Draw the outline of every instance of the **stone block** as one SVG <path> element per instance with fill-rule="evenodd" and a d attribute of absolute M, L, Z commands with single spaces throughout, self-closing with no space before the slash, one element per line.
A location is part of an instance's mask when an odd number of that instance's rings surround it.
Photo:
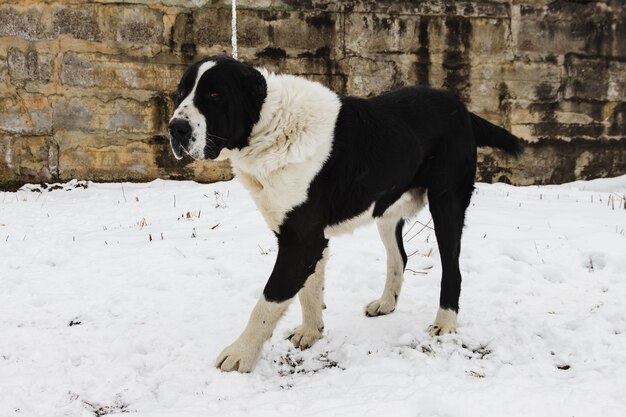
<path fill-rule="evenodd" d="M 484 1 L 480 0 L 476 1 L 449 1 L 425 0 L 423 1 L 358 1 L 350 2 L 344 6 L 344 10 L 354 14 L 372 12 L 394 14 L 409 14 L 424 15 L 447 16 L 457 16 L 459 15 L 477 17 L 501 17 L 505 18 L 510 16 L 510 6 L 508 1 Z"/>
<path fill-rule="evenodd" d="M 42 13 L 41 8 L 34 6 L 19 6 L 7 4 L 2 4 L 0 7 L 0 36 L 13 36 L 33 41 L 43 39 L 53 38 L 42 19 Z"/>
<path fill-rule="evenodd" d="M 28 94 L 24 93 L 20 95 L 0 97 L 0 131 L 8 132 L 18 134 L 30 135 L 47 134 L 52 130 L 52 109 L 48 98 L 37 94 Z"/>
<path fill-rule="evenodd" d="M 54 55 L 39 52 L 36 50 L 21 51 L 15 48 L 10 48 L 8 56 L 8 68 L 11 79 L 17 81 L 23 81 L 27 80 L 34 81 L 50 81 L 52 74 L 52 70 Z"/>
<path fill-rule="evenodd" d="M 472 19 L 472 27 L 470 44 L 471 48 L 470 53 L 473 59 L 482 63 L 488 63 L 492 64 L 496 61 L 509 61 L 513 60 L 513 55 L 511 47 L 511 35 L 509 21 L 502 19 L 492 19 L 484 18 L 482 19 Z"/>
<path fill-rule="evenodd" d="M 238 11 L 238 46 L 242 48 L 254 48 L 259 58 L 273 58 L 285 56 L 294 57 L 305 52 L 314 54 L 321 50 L 328 50 L 332 57 L 340 50 L 340 20 L 338 14 L 322 12 L 306 14 L 281 10 L 242 10 Z M 198 51 L 209 53 L 219 52 L 225 45 L 229 49 L 231 38 L 231 8 L 198 9 L 190 14 L 180 14 L 175 21 L 173 41 L 184 55 L 195 56 Z"/>
<path fill-rule="evenodd" d="M 154 151 L 147 141 L 134 140 L 118 135 L 111 137 L 104 134 L 87 134 L 75 132 L 56 132 L 55 139 L 59 144 L 59 179 L 65 181 L 75 178 L 105 181 L 132 180 L 141 180 L 147 178 L 155 178 L 157 173 L 154 161 Z"/>
<path fill-rule="evenodd" d="M 71 98 L 61 98 L 53 100 L 54 126 L 56 130 L 80 131 L 88 133 L 92 133 L 101 131 L 111 132 L 142 133 L 148 135 L 159 133 L 164 126 L 162 103 L 157 99 L 146 102 L 121 98 L 103 101 L 95 97 L 75 97 Z"/>
<path fill-rule="evenodd" d="M 399 79 L 397 66 L 392 60 L 387 61 L 370 59 L 355 57 L 350 57 L 339 61 L 339 68 L 342 73 L 349 74 L 346 84 L 346 94 L 365 97 L 376 95 L 402 85 Z"/>
<path fill-rule="evenodd" d="M 186 67 L 184 63 L 176 64 L 171 64 L 151 62 L 134 62 L 123 56 L 108 56 L 100 54 L 78 54 L 71 52 L 65 52 L 61 64 L 60 78 L 63 85 L 86 87 L 99 87 L 114 90 L 123 93 L 125 89 L 136 89 L 169 92 L 175 90 Z"/>
<path fill-rule="evenodd" d="M 118 135 L 96 134 L 85 134 L 78 132 L 56 132 L 54 139 L 60 144 L 58 155 L 59 179 L 65 181 L 75 178 L 88 179 L 100 181 L 142 181 L 158 178 L 165 178 L 195 180 L 203 182 L 211 182 L 233 178 L 227 161 L 193 161 L 187 157 L 180 161 L 174 158 L 169 147 L 169 142 L 160 135 L 142 140 Z"/>
<path fill-rule="evenodd" d="M 346 52 L 351 55 L 372 56 L 372 54 L 383 53 L 416 52 L 420 46 L 420 18 L 416 15 L 393 15 L 377 13 L 355 13 L 345 16 L 345 44 Z"/>
<path fill-rule="evenodd" d="M 323 12 L 313 12 L 303 16 L 302 14 L 294 12 L 287 18 L 268 22 L 268 29 L 270 33 L 270 44 L 287 50 L 292 49 L 298 51 L 306 51 L 313 53 L 322 49 L 329 50 L 330 56 L 335 57 L 340 49 L 341 34 L 339 14 Z"/>
<path fill-rule="evenodd" d="M 623 100 L 626 95 L 626 62 L 615 60 L 605 57 L 596 57 L 590 58 L 569 54 L 566 58 L 565 63 L 566 75 L 565 98 L 569 99 L 574 97 L 587 100 L 613 100 L 618 101 Z"/>
<path fill-rule="evenodd" d="M 53 21 L 52 25 L 54 34 L 65 34 L 70 35 L 78 39 L 89 40 L 100 40 L 102 37 L 102 32 L 98 20 L 98 9 L 96 5 L 83 4 L 64 7 L 57 5 L 53 6 Z"/>
<path fill-rule="evenodd" d="M 542 101 L 556 99 L 555 93 L 560 88 L 564 75 L 564 71 L 559 62 L 540 62 L 516 61 L 502 66 L 502 77 L 510 94 L 512 99 L 527 100 L 538 100 Z"/>
<path fill-rule="evenodd" d="M 37 182 L 50 181 L 56 178 L 58 173 L 58 149 L 56 143 L 46 136 L 33 136 L 35 137 L 22 136 L 13 140 L 11 154 L 12 166 L 20 178 L 27 182 Z"/>
<path fill-rule="evenodd" d="M 10 82 L 8 62 L 8 58 L 5 56 L 0 56 L 0 91 L 9 91 Z"/>
<path fill-rule="evenodd" d="M 567 53 L 582 53 L 592 55 L 611 55 L 612 23 L 611 10 L 599 2 L 569 2 L 561 1 L 552 3 L 548 6 L 540 7 L 529 5 L 522 5 L 520 9 L 520 20 L 515 26 L 515 38 L 518 42 L 514 46 L 516 54 L 522 55 L 527 54 L 542 56 L 549 55 L 563 55 Z"/>
<path fill-rule="evenodd" d="M 114 6 L 106 9 L 106 19 L 109 25 L 111 33 L 111 38 L 116 41 L 143 44 L 142 45 L 163 43 L 164 37 L 164 31 L 163 12 L 159 10 L 144 6 L 128 5 L 122 6 Z"/>
<path fill-rule="evenodd" d="M 12 145 L 13 137 L 7 134 L 0 133 L 0 191 L 9 188 L 4 184 L 13 184 L 19 177 L 12 168 Z"/>

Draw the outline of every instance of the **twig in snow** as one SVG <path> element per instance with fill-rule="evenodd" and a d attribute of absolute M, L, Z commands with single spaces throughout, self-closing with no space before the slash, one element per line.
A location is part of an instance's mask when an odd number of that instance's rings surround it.
<path fill-rule="evenodd" d="M 406 241 L 409 242 L 422 232 L 424 229 L 428 228 L 432 230 L 435 230 L 430 226 L 429 225 L 432 220 L 432 218 L 425 224 L 424 224 L 416 220 L 416 222 L 423 226 L 422 227 L 422 228 L 410 238 Z"/>
<path fill-rule="evenodd" d="M 405 268 L 405 270 L 406 270 L 413 273 L 418 274 L 426 275 L 429 273 L 421 271 L 416 271 L 409 268 Z"/>
<path fill-rule="evenodd" d="M 176 247 L 174 248 L 185 258 L 187 258 L 185 254 Z"/>
<path fill-rule="evenodd" d="M 121 187 L 123 196 L 123 197 L 126 204 L 127 200 L 125 195 L 124 186 L 123 188 L 123 183 L 120 182 Z"/>
<path fill-rule="evenodd" d="M 419 250 L 415 250 L 415 251 L 408 255 L 407 258 L 409 258 L 418 253 L 419 253 Z"/>

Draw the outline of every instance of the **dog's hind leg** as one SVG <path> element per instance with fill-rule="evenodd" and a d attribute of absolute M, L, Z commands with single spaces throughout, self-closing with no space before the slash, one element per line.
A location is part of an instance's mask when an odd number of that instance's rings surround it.
<path fill-rule="evenodd" d="M 424 204 L 424 191 L 420 189 L 413 189 L 405 193 L 376 220 L 379 234 L 386 250 L 387 262 L 387 271 L 385 287 L 380 298 L 369 303 L 365 308 L 365 314 L 371 317 L 388 314 L 394 311 L 402 285 L 404 271 L 407 261 L 407 257 L 403 243 L 402 230 L 404 223 L 404 219 L 413 216 Z"/>
<path fill-rule="evenodd" d="M 295 347 L 302 349 L 310 348 L 315 342 L 321 338 L 324 326 L 322 315 L 323 305 L 323 291 L 325 267 L 329 249 L 325 249 L 321 258 L 317 263 L 315 271 L 307 280 L 304 287 L 298 293 L 302 311 L 302 325 L 298 326 L 289 337 L 289 339 Z"/>
<path fill-rule="evenodd" d="M 404 222 L 403 218 L 387 218 L 383 216 L 377 220 L 377 226 L 386 251 L 387 261 L 387 271 L 385 287 L 380 298 L 369 303 L 365 308 L 365 314 L 370 317 L 389 314 L 394 311 L 396 306 L 398 297 L 402 286 L 404 269 L 406 265 L 407 257 L 403 244 L 402 237 L 402 230 Z"/>
<path fill-rule="evenodd" d="M 466 208 L 469 204 L 473 188 L 473 177 L 471 177 L 466 185 L 459 185 L 456 189 L 439 192 L 435 190 L 429 190 L 430 210 L 433 218 L 442 267 L 442 273 L 439 309 L 434 322 L 427 330 L 431 336 L 439 335 L 456 332 L 457 317 L 459 306 L 459 299 L 461 288 L 461 275 L 459 265 L 459 259 L 461 244 L 461 238 Z"/>

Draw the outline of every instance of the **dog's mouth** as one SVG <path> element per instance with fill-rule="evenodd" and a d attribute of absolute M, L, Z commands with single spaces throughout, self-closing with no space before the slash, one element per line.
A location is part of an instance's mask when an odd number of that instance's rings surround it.
<path fill-rule="evenodd" d="M 189 152 L 180 144 L 175 144 L 175 143 L 171 141 L 171 148 L 174 155 L 177 160 L 181 160 L 185 155 L 189 155 Z"/>

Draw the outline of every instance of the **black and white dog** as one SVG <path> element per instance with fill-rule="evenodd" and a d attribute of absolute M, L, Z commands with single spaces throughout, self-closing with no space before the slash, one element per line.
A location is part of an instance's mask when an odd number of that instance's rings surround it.
<path fill-rule="evenodd" d="M 177 93 L 177 107 L 169 125 L 173 153 L 180 159 L 186 154 L 197 160 L 230 159 L 235 174 L 247 187 L 268 224 L 278 238 L 278 254 L 274 268 L 243 333 L 217 357 L 216 366 L 225 371 L 249 372 L 254 369 L 262 348 L 295 295 L 299 294 L 304 320 L 290 338 L 295 347 L 308 348 L 322 336 L 323 281 L 329 238 L 375 219 L 387 256 L 387 278 L 382 296 L 365 307 L 366 316 L 377 316 L 394 312 L 401 288 L 407 257 L 403 247 L 402 230 L 404 219 L 414 215 L 428 199 L 441 256 L 442 274 L 439 308 L 434 323 L 427 329 L 432 336 L 455 332 L 461 283 L 458 259 L 465 213 L 473 191 L 477 146 L 498 147 L 514 155 L 521 151 L 520 142 L 515 136 L 468 111 L 464 105 L 450 93 L 425 87 L 406 87 L 371 98 L 341 97 L 321 84 L 290 75 L 277 75 L 226 57 L 204 59 L 190 66 L 181 79 Z"/>

